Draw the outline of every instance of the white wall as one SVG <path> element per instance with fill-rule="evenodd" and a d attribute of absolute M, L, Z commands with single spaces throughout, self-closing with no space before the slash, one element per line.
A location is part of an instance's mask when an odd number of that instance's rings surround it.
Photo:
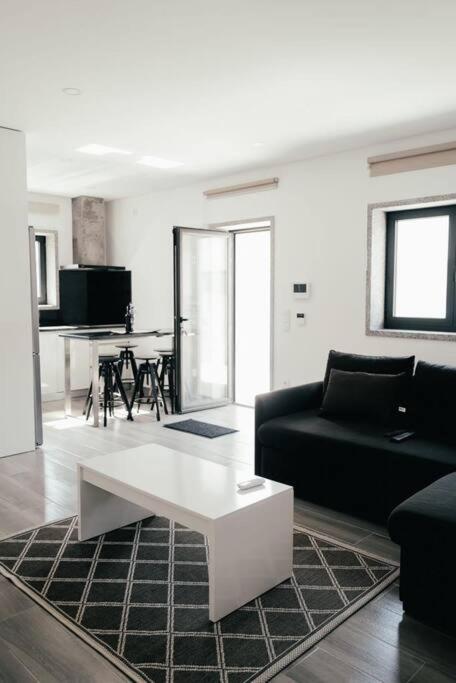
<path fill-rule="evenodd" d="M 73 263 L 72 230 L 72 203 L 71 198 L 44 194 L 32 193 L 28 193 L 28 224 L 39 230 L 55 230 L 58 234 L 58 255 L 59 265 L 67 265 Z"/>
<path fill-rule="evenodd" d="M 25 151 L 25 139 L 22 133 L 0 128 L 0 328 L 0 457 L 35 449 L 31 318 L 30 275 L 28 241 Z"/>
<path fill-rule="evenodd" d="M 367 220 L 367 203 L 456 192 L 456 166 L 451 166 L 374 178 L 368 177 L 367 156 L 456 139 L 456 129 L 394 142 L 388 145 L 355 150 L 282 166 L 278 166 L 169 191 L 109 202 L 107 206 L 108 256 L 110 263 L 130 267 L 133 272 L 133 296 L 137 309 L 137 323 L 139 327 L 172 325 L 172 245 L 171 230 L 173 225 L 205 227 L 211 223 L 269 216 L 275 216 L 275 387 L 309 381 L 322 377 L 328 350 L 332 348 L 360 353 L 383 354 L 413 354 L 422 359 L 456 365 L 456 344 L 452 342 L 378 338 L 365 336 L 365 287 Z M 203 189 L 272 176 L 280 177 L 279 189 L 207 200 L 202 195 Z M 309 281 L 312 286 L 311 298 L 300 303 L 294 300 L 290 290 L 293 280 Z M 293 312 L 290 332 L 283 331 L 283 315 L 289 308 Z M 305 311 L 307 319 L 306 326 L 297 327 L 295 315 L 297 311 Z"/>

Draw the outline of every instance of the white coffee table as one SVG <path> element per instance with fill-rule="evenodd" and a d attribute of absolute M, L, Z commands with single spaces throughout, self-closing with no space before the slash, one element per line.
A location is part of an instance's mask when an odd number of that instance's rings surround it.
<path fill-rule="evenodd" d="M 293 488 L 267 479 L 261 487 L 242 492 L 237 489 L 236 483 L 247 478 L 245 473 L 155 444 L 151 444 L 109 455 L 99 456 L 78 464 L 79 490 L 79 540 L 85 540 L 138 521 L 154 514 L 166 517 L 201 533 L 207 537 L 209 550 L 209 619 L 216 621 L 290 577 L 292 573 L 293 531 Z"/>

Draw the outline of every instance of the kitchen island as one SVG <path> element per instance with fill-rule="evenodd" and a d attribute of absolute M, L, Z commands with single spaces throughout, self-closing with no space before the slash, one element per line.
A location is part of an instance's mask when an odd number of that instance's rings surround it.
<path fill-rule="evenodd" d="M 65 415 L 71 415 L 72 402 L 71 397 L 71 342 L 84 343 L 89 345 L 89 351 L 91 372 L 92 390 L 93 396 L 98 396 L 99 392 L 99 367 L 100 345 L 113 344 L 120 345 L 139 338 L 170 336 L 172 331 L 160 330 L 138 331 L 127 333 L 123 330 L 88 331 L 76 330 L 66 332 L 62 332 L 59 336 L 64 339 L 64 389 Z M 93 427 L 99 427 L 99 400 L 93 400 Z"/>

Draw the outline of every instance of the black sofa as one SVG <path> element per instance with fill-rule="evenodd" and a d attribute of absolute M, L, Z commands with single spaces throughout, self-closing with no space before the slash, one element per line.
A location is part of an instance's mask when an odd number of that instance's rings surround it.
<path fill-rule="evenodd" d="M 300 498 L 385 524 L 391 511 L 401 502 L 443 476 L 456 470 L 456 398 L 456 369 L 419 362 L 413 376 L 414 358 L 365 357 L 330 351 L 325 381 L 289 388 L 257 396 L 255 406 L 255 474 L 292 485 Z M 406 395 L 401 402 L 408 412 L 396 414 L 394 423 L 387 425 L 382 421 L 353 417 L 321 416 L 320 407 L 333 369 L 340 369 L 355 373 L 401 374 L 410 378 Z M 412 439 L 399 443 L 392 443 L 385 433 L 399 424 L 403 428 L 411 427 L 418 431 Z"/>
<path fill-rule="evenodd" d="M 454 635 L 456 634 L 456 587 L 454 573 L 456 554 L 454 540 L 456 536 L 456 472 L 440 479 L 403 502 L 393 511 L 388 521 L 388 527 L 392 540 L 401 546 L 400 595 L 405 612 L 424 622 Z"/>

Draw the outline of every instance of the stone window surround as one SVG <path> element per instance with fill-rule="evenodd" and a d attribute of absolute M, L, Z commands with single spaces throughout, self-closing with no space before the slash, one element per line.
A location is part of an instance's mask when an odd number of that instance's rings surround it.
<path fill-rule="evenodd" d="M 456 204 L 456 193 L 432 196 L 368 204 L 367 259 L 366 286 L 366 335 L 373 336 L 422 339 L 427 340 L 456 341 L 456 332 L 438 332 L 388 329 L 384 327 L 385 289 L 386 232 L 386 214 L 392 210 L 422 208 L 452 204 Z"/>

